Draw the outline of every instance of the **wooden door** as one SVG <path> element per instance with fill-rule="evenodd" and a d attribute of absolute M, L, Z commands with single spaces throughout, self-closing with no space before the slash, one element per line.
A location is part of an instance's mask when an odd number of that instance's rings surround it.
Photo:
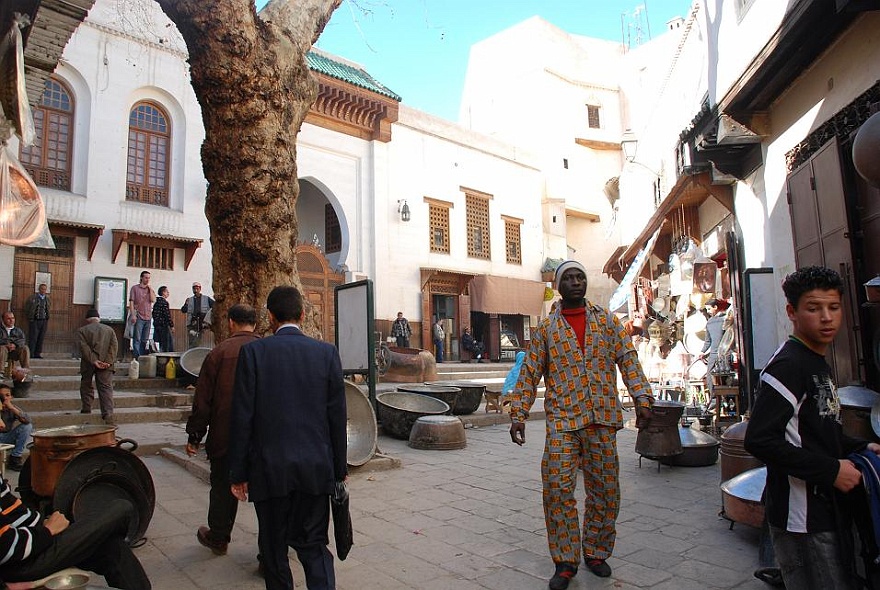
<path fill-rule="evenodd" d="M 43 353 L 73 353 L 75 349 L 75 330 L 78 326 L 71 314 L 73 307 L 73 283 L 75 267 L 74 249 L 75 237 L 53 236 L 57 249 L 29 248 L 15 248 L 13 277 L 12 308 L 16 315 L 17 325 L 28 333 L 28 323 L 25 317 L 24 309 L 27 298 L 34 293 L 40 282 L 46 282 L 49 287 L 50 307 L 50 318 L 43 346 Z"/>
<path fill-rule="evenodd" d="M 317 315 L 318 324 L 321 331 L 321 340 L 335 344 L 335 321 L 334 290 L 336 286 L 344 283 L 344 273 L 337 273 L 330 269 L 327 259 L 319 248 L 310 244 L 300 244 L 295 251 L 296 263 L 304 298 Z"/>
<path fill-rule="evenodd" d="M 842 325 L 832 345 L 828 356 L 838 384 L 842 386 L 863 382 L 859 364 L 859 343 L 856 336 L 859 329 L 859 322 L 856 306 L 856 288 L 853 265 L 851 235 L 847 213 L 847 207 L 837 139 L 832 139 L 788 178 L 789 199 L 796 263 L 798 268 L 813 265 L 825 266 L 840 273 L 844 281 L 843 305 L 844 309 Z"/>

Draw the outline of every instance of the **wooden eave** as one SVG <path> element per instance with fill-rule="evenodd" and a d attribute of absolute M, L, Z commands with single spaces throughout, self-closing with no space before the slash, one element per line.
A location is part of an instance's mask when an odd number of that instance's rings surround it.
<path fill-rule="evenodd" d="M 734 201 L 731 187 L 727 185 L 713 185 L 710 171 L 692 175 L 683 175 L 662 202 L 635 240 L 622 254 L 616 251 L 604 265 L 604 269 L 627 269 L 639 251 L 659 228 L 660 232 L 654 251 L 661 258 L 669 254 L 666 244 L 670 241 L 662 239 L 673 232 L 677 218 L 683 216 L 690 223 L 698 224 L 698 208 L 710 196 L 715 197 L 729 212 L 734 213 Z M 691 236 L 699 241 L 700 227 L 695 227 L 690 231 L 697 232 Z M 606 274 L 615 275 L 605 270 Z"/>
<path fill-rule="evenodd" d="M 123 229 L 113 229 L 112 260 L 115 263 L 123 242 L 148 246 L 167 248 L 180 248 L 185 250 L 185 264 L 184 269 L 188 271 L 192 258 L 204 240 L 197 238 L 181 237 L 163 234 Z"/>
<path fill-rule="evenodd" d="M 389 142 L 391 138 L 391 125 L 398 120 L 399 108 L 398 102 L 394 99 L 329 76 L 312 71 L 319 84 L 319 95 L 306 117 L 305 122 L 362 139 Z"/>
<path fill-rule="evenodd" d="M 98 242 L 100 237 L 103 233 L 105 226 L 103 225 L 61 220 L 48 219 L 48 223 L 51 235 L 60 235 L 76 237 L 88 237 L 88 249 L 87 260 L 91 261 Z"/>
<path fill-rule="evenodd" d="M 575 143 L 581 146 L 596 150 L 609 151 L 620 151 L 621 147 L 619 142 L 615 142 L 582 138 L 575 138 Z"/>

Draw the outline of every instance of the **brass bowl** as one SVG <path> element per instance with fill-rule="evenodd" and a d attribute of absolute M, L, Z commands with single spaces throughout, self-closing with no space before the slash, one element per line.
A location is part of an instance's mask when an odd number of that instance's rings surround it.
<path fill-rule="evenodd" d="M 44 588 L 51 590 L 76 590 L 86 588 L 90 580 L 90 575 L 83 573 L 71 573 L 52 577 L 44 583 Z"/>

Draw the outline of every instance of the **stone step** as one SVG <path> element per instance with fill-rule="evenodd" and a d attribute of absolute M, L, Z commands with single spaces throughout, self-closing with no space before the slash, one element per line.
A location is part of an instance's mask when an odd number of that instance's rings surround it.
<path fill-rule="evenodd" d="M 182 422 L 187 419 L 191 411 L 191 407 L 180 406 L 171 408 L 141 407 L 123 407 L 114 409 L 114 417 L 117 425 L 132 424 L 147 424 L 167 422 Z M 93 408 L 92 414 L 81 414 L 78 410 L 70 411 L 43 411 L 28 413 L 35 430 L 85 424 L 103 424 L 98 408 Z"/>
<path fill-rule="evenodd" d="M 165 390 L 156 392 L 140 391 L 114 391 L 114 405 L 118 408 L 149 407 L 171 408 L 180 406 L 191 407 L 194 395 L 192 391 L 180 390 Z M 66 390 L 62 391 L 42 392 L 32 393 L 28 398 L 18 398 L 14 401 L 21 409 L 29 413 L 36 412 L 59 411 L 78 411 L 80 407 L 80 395 L 78 390 Z"/>
<path fill-rule="evenodd" d="M 114 390 L 157 389 L 177 388 L 178 384 L 177 380 L 169 380 L 161 378 L 129 379 L 127 373 L 118 370 L 113 379 Z M 78 390 L 80 383 L 80 375 L 68 375 L 44 376 L 36 373 L 30 391 L 34 392 Z"/>

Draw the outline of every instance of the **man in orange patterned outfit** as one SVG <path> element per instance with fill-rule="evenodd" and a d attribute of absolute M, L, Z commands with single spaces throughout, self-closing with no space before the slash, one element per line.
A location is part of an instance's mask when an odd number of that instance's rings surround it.
<path fill-rule="evenodd" d="M 650 420 L 652 401 L 650 386 L 638 362 L 637 355 L 620 321 L 605 309 L 586 300 L 586 271 L 580 263 L 570 260 L 562 263 L 556 270 L 556 287 L 562 299 L 532 333 L 529 349 L 516 386 L 510 395 L 511 439 L 520 446 L 525 442 L 525 424 L 541 378 L 545 380 L 546 441 L 542 463 L 543 502 L 549 547 L 556 569 L 549 583 L 550 590 L 565 590 L 576 573 L 582 551 L 587 568 L 598 577 L 611 576 L 611 568 L 606 562 L 613 549 L 620 496 L 616 442 L 616 431 L 623 427 L 622 411 L 617 394 L 616 368 L 620 370 L 623 380 L 636 402 L 637 427 Z M 578 470 L 583 473 L 586 497 L 583 530 L 579 527 L 578 508 L 575 492 Z"/>

